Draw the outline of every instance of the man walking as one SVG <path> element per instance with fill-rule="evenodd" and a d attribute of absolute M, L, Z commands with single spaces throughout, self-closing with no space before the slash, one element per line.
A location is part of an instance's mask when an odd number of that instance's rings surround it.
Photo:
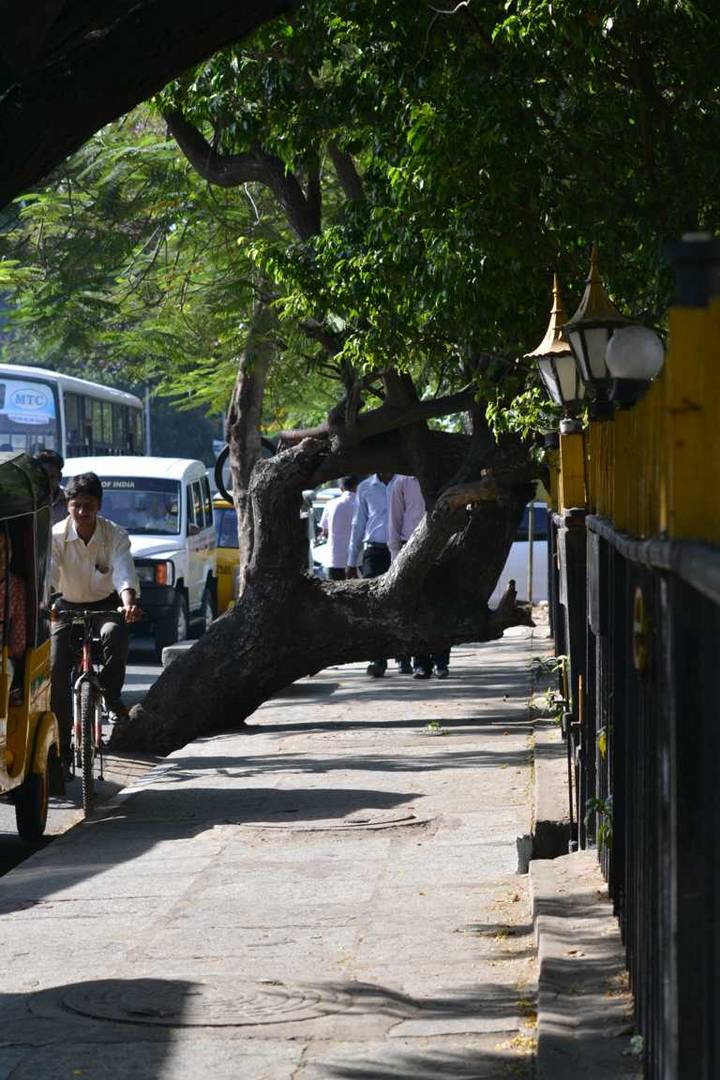
<path fill-rule="evenodd" d="M 52 534 L 52 588 L 61 595 L 55 606 L 57 616 L 51 625 L 51 707 L 57 718 L 60 730 L 62 760 L 69 767 L 72 720 L 72 690 L 70 682 L 74 659 L 71 645 L 72 613 L 78 609 L 94 609 L 105 612 L 122 605 L 122 614 L 98 616 L 98 626 L 103 662 L 100 678 L 108 708 L 120 722 L 127 718 L 127 711 L 121 699 L 129 647 L 129 634 L 126 624 L 136 621 L 143 616 L 137 604 L 139 585 L 130 549 L 129 537 L 125 530 L 99 515 L 103 495 L 100 479 L 93 473 L 84 473 L 71 478 L 66 489 L 68 517 L 54 526 Z"/>
<path fill-rule="evenodd" d="M 328 503 L 324 508 L 320 523 L 321 534 L 327 539 L 328 551 L 327 575 L 330 580 L 340 580 L 357 577 L 357 566 L 348 564 L 348 554 L 352 525 L 357 499 L 356 491 L 358 484 L 356 476 L 346 476 L 340 479 L 339 484 L 342 494 Z"/>
<path fill-rule="evenodd" d="M 392 485 L 394 473 L 377 473 L 361 482 L 357 490 L 357 498 L 348 551 L 347 566 L 356 566 L 361 561 L 362 578 L 370 578 L 379 576 L 386 572 L 391 562 L 387 539 L 388 533 L 388 494 Z M 387 658 L 377 658 L 367 666 L 367 674 L 376 678 L 382 677 L 387 669 Z"/>
<path fill-rule="evenodd" d="M 397 475 L 389 494 L 388 525 L 388 544 L 392 562 L 397 557 L 401 549 L 409 539 L 426 512 L 425 503 L 419 481 L 415 476 Z M 429 679 L 435 666 L 438 678 L 443 679 L 448 677 L 450 648 L 431 654 L 423 654 L 414 657 L 412 665 L 415 679 Z M 401 659 L 401 666 L 409 663 L 409 658 L 405 657 Z"/>

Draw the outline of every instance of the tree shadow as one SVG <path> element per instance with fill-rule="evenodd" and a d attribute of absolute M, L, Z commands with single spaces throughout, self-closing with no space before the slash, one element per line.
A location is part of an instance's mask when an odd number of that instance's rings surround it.
<path fill-rule="evenodd" d="M 18 1080 L 65 1080 L 69 1077 L 119 1078 L 135 1076 L 148 1080 L 168 1076 L 167 1065 L 172 1039 L 172 1027 L 146 1024 L 140 1028 L 123 1021 L 83 1014 L 86 1008 L 91 1014 L 96 1007 L 115 1001 L 119 1002 L 118 1017 L 123 1016 L 122 1003 L 137 1000 L 145 1002 L 172 1003 L 177 1024 L 182 1025 L 196 985 L 187 980 L 145 979 L 104 979 L 62 985 L 28 994 L 0 994 L 0 1024 L 4 1033 L 0 1050 L 0 1074 Z"/>
<path fill-rule="evenodd" d="M 183 787 L 169 788 L 156 781 L 148 791 L 143 791 L 111 807 L 101 816 L 83 823 L 57 839 L 34 858 L 28 860 L 3 882 L 0 898 L 0 917 L 25 912 L 29 918 L 34 909 L 51 903 L 53 894 L 100 874 L 124 862 L 135 860 L 160 843 L 189 840 L 220 825 L 264 823 L 306 825 L 321 821 L 339 822 L 359 812 L 380 816 L 419 797 L 421 792 L 331 788 L 229 788 L 222 785 L 194 788 L 190 796 Z"/>
<path fill-rule="evenodd" d="M 440 751 L 424 756 L 413 754 L 349 754 L 340 748 L 334 756 L 321 756 L 309 754 L 265 754 L 254 756 L 207 756 L 185 757 L 169 761 L 156 772 L 153 782 L 154 787 L 192 781 L 200 774 L 223 776 L 234 780 L 275 773 L 304 774 L 323 774 L 335 771 L 348 771 L 417 774 L 462 768 L 471 769 L 528 766 L 531 752 L 526 748 L 506 750 L 500 748 L 496 750 L 454 750 Z M 441 735 L 436 742 L 443 742 Z"/>

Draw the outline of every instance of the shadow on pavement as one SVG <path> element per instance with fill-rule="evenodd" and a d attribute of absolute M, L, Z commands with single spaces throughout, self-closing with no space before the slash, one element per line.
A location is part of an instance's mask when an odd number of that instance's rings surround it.
<path fill-rule="evenodd" d="M 0 1024 L 4 1033 L 0 1049 L 0 1075 L 20 1080 L 66 1080 L 70 1077 L 97 1077 L 103 1080 L 125 1080 L 128 1076 L 151 1080 L 168 1076 L 167 1065 L 173 1026 L 182 1026 L 187 1003 L 191 1002 L 196 984 L 182 980 L 148 979 L 107 979 L 62 985 L 34 993 L 0 995 Z M 146 1023 L 127 1024 L 128 1012 L 136 1001 L 139 1009 L 152 1012 L 154 1000 L 158 1013 L 172 1001 L 174 1024 L 148 1023 L 152 1016 L 146 1016 Z"/>
<path fill-rule="evenodd" d="M 105 815 L 82 824 L 69 835 L 57 839 L 44 853 L 41 861 L 31 860 L 3 881 L 0 891 L 0 916 L 28 912 L 51 901 L 53 894 L 143 855 L 159 843 L 187 840 L 223 824 L 249 824 L 258 822 L 302 824 L 328 820 L 341 820 L 359 811 L 387 811 L 413 800 L 421 793 L 358 789 L 291 789 L 261 788 L 229 789 L 223 786 L 194 788 L 190 797 L 184 788 L 170 789 L 156 782 L 151 789 L 109 809 Z"/>

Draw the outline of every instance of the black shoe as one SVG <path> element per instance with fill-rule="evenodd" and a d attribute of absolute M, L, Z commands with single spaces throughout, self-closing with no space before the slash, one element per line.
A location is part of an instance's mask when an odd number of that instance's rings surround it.
<path fill-rule="evenodd" d="M 431 678 L 431 672 L 423 669 L 418 669 L 414 671 L 414 678 L 421 680 L 426 680 Z"/>
<path fill-rule="evenodd" d="M 382 668 L 374 662 L 369 664 L 366 670 L 367 674 L 372 677 L 377 678 L 383 677 L 385 673 L 385 669 Z"/>
<path fill-rule="evenodd" d="M 436 675 L 438 679 L 446 679 L 449 675 L 449 671 L 447 667 L 438 667 L 436 671 Z"/>
<path fill-rule="evenodd" d="M 116 724 L 121 724 L 126 722 L 129 718 L 129 711 L 122 700 L 119 698 L 115 700 L 106 700 L 107 707 L 110 721 Z"/>
<path fill-rule="evenodd" d="M 407 675 L 413 674 L 413 669 L 411 663 L 408 661 L 400 661 L 398 669 L 400 674 Z"/>

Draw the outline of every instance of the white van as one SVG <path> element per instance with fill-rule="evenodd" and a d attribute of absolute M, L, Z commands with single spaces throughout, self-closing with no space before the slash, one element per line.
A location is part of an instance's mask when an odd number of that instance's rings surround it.
<path fill-rule="evenodd" d="M 216 613 L 216 538 L 211 497 L 205 466 L 197 460 L 156 457 L 104 456 L 74 458 L 66 462 L 63 475 L 65 479 L 83 472 L 96 472 L 103 485 L 102 515 L 124 527 L 130 535 L 132 552 L 141 586 L 140 602 L 146 618 L 137 626 L 140 633 L 153 632 L 158 657 L 164 647 L 186 638 L 192 622 L 201 633 L 210 624 Z"/>

